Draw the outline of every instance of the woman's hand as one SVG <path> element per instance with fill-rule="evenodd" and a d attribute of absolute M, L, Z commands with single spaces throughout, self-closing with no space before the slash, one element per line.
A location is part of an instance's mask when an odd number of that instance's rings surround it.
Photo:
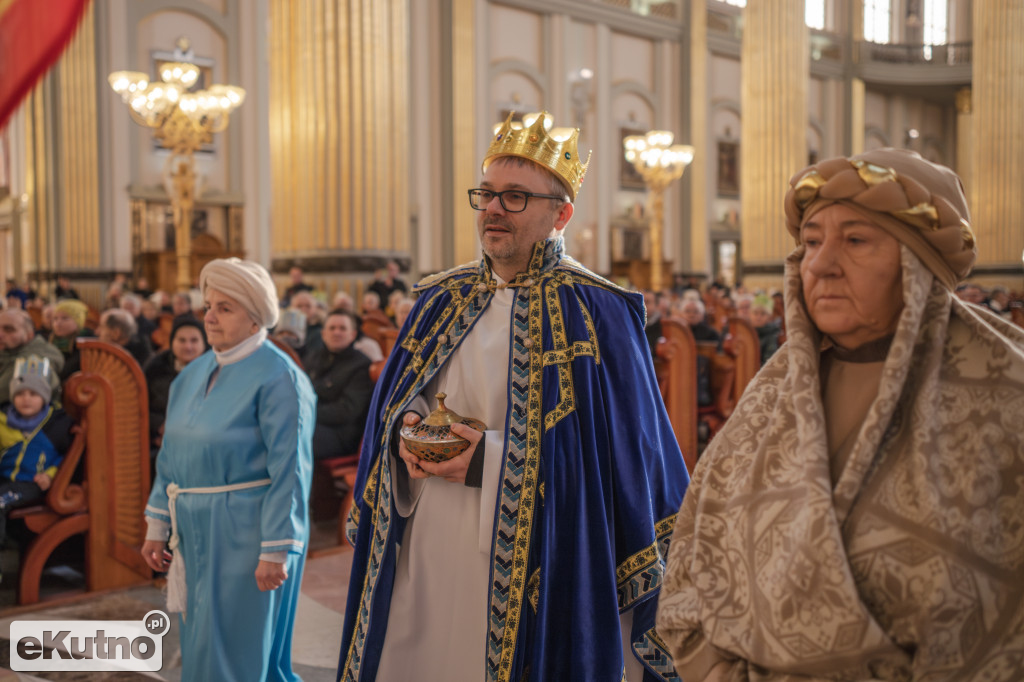
<path fill-rule="evenodd" d="M 166 542 L 155 540 L 146 540 L 142 546 L 141 553 L 148 566 L 153 570 L 159 572 L 167 572 L 172 556 L 166 549 Z"/>
<path fill-rule="evenodd" d="M 255 576 L 258 587 L 261 591 L 270 591 L 278 588 L 287 580 L 288 576 L 284 563 L 279 563 L 260 560 L 255 572 Z"/>
<path fill-rule="evenodd" d="M 463 453 L 446 461 L 436 463 L 425 461 L 418 462 L 420 469 L 428 475 L 441 477 L 450 482 L 464 484 L 470 462 L 483 433 L 461 423 L 451 424 L 452 433 L 469 441 L 470 444 Z"/>
<path fill-rule="evenodd" d="M 33 480 L 40 489 L 45 492 L 50 488 L 52 481 L 51 477 L 44 472 L 40 472 L 35 475 Z"/>

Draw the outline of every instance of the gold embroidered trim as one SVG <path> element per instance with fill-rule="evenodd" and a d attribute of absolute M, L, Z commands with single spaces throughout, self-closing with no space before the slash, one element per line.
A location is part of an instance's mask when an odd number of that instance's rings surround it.
<path fill-rule="evenodd" d="M 540 574 L 540 570 L 538 567 L 531 576 L 526 587 L 528 598 L 535 614 L 537 612 L 539 600 Z"/>
<path fill-rule="evenodd" d="M 673 514 L 659 521 L 655 525 L 655 533 L 656 537 L 660 538 L 666 534 L 672 533 L 674 529 L 678 513 L 673 513 Z"/>
<path fill-rule="evenodd" d="M 621 563 L 617 569 L 617 581 L 620 587 L 632 576 L 637 572 L 659 560 L 659 553 L 657 542 L 636 553 Z"/>
<path fill-rule="evenodd" d="M 497 679 L 502 681 L 509 680 L 519 632 L 526 580 L 526 571 L 535 507 L 535 496 L 538 484 L 538 472 L 540 455 L 542 396 L 542 367 L 538 364 L 530 366 L 527 405 L 527 431 L 525 455 L 513 548 L 512 567 L 510 576 Z M 542 341 L 543 305 L 539 288 L 533 288 L 530 293 L 528 331 L 532 346 L 540 348 Z"/>

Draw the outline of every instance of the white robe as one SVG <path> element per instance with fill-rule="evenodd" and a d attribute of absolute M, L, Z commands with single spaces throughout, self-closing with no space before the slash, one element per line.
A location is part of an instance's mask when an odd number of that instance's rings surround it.
<path fill-rule="evenodd" d="M 514 292 L 503 288 L 495 294 L 469 334 L 424 392 L 430 411 L 436 406 L 435 393 L 447 392 L 446 406 L 464 416 L 480 419 L 486 424 L 483 488 L 472 488 L 438 478 L 411 480 L 404 473 L 405 463 L 396 459 L 390 464 L 395 472 L 397 512 L 409 518 L 399 552 L 387 630 L 377 677 L 378 682 L 406 682 L 414 679 L 477 682 L 485 678 L 491 539 L 508 404 L 509 325 Z"/>

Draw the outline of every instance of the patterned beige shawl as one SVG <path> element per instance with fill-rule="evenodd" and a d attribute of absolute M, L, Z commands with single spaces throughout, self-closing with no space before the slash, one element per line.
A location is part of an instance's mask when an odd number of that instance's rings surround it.
<path fill-rule="evenodd" d="M 798 247 L 786 262 L 786 315 L 789 340 L 751 383 L 730 420 L 700 460 L 681 509 L 670 548 L 657 625 L 685 682 L 699 682 L 713 666 L 727 680 L 1024 680 L 1024 331 L 955 298 L 906 246 L 902 246 L 904 308 L 885 363 L 878 395 L 868 411 L 854 449 L 832 489 L 819 375 L 820 334 L 809 320 L 802 301 L 799 266 L 804 247 Z"/>

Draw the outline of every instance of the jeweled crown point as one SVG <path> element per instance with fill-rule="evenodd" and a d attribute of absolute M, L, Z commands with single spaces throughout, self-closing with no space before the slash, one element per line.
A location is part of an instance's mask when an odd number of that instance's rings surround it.
<path fill-rule="evenodd" d="M 494 159 L 504 156 L 516 156 L 531 160 L 554 173 L 565 186 L 572 200 L 575 200 L 589 164 L 591 151 L 585 163 L 581 163 L 577 147 L 580 132 L 579 128 L 562 128 L 552 129 L 552 115 L 546 111 L 524 115 L 522 124 L 513 120 L 515 112 L 510 112 L 504 123 L 498 125 L 493 139 L 484 157 L 482 168 L 484 172 Z"/>

